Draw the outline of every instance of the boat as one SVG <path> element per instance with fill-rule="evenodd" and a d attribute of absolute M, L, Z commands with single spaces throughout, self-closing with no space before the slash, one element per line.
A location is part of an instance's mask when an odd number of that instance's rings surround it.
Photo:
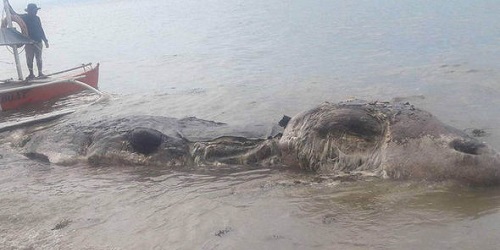
<path fill-rule="evenodd" d="M 94 67 L 90 64 L 86 64 L 72 69 L 69 71 L 84 71 L 82 72 L 63 76 L 59 78 L 53 77 L 58 74 L 52 74 L 48 77 L 43 79 L 25 80 L 8 80 L 0 83 L 0 111 L 12 110 L 19 109 L 26 106 L 35 104 L 53 99 L 70 95 L 86 89 L 93 91 L 101 95 L 101 94 L 98 90 L 99 63 Z"/>
<path fill-rule="evenodd" d="M 12 50 L 18 75 L 17 80 L 12 78 L 0 81 L 0 111 L 13 110 L 18 110 L 29 105 L 35 105 L 35 104 L 70 95 L 87 89 L 102 95 L 98 89 L 99 69 L 99 64 L 94 65 L 89 63 L 47 75 L 42 78 L 36 78 L 27 80 L 23 78 L 22 69 L 20 63 L 18 49 L 27 44 L 36 43 L 28 37 L 26 26 L 19 14 L 14 11 L 7 0 L 3 0 L 4 6 L 4 10 L 6 18 L 2 21 L 0 36 L 0 46 L 9 46 Z M 20 32 L 13 26 L 13 22 L 17 23 L 21 30 Z"/>

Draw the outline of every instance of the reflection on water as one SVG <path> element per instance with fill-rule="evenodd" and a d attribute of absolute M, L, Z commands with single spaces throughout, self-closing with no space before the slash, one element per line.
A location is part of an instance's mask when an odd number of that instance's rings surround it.
<path fill-rule="evenodd" d="M 109 116 L 140 115 L 160 115 L 180 118 L 190 116 L 238 125 L 255 124 L 275 124 L 284 114 L 292 116 L 323 101 L 337 102 L 352 97 L 371 100 L 390 100 L 397 97 L 433 113 L 444 122 L 464 130 L 483 129 L 487 136 L 478 138 L 500 149 L 500 71 L 498 67 L 499 50 L 499 2 L 458 0 L 452 3 L 440 1 L 284 1 L 193 1 L 51 0 L 42 2 L 41 17 L 52 46 L 44 52 L 46 73 L 54 72 L 86 62 L 101 62 L 100 88 L 114 97 L 107 102 L 89 106 L 96 96 L 84 94 L 39 106 L 35 109 L 22 112 L 1 113 L 0 121 L 13 120 L 55 110 L 70 108 L 83 108 L 55 122 L 99 120 Z M 496 249 L 500 242 L 500 190 L 496 188 L 475 189 L 448 184 L 395 182 L 384 180 L 341 182 L 278 169 L 209 169 L 193 171 L 171 171 L 163 169 L 124 168 L 119 166 L 96 168 L 85 166 L 63 167 L 27 160 L 2 143 L 0 150 L 0 248 L 67 249 L 428 249 Z M 16 75 L 10 53 L 0 51 L 0 80 Z M 15 9 L 22 12 L 25 3 L 12 1 Z"/>
<path fill-rule="evenodd" d="M 84 91 L 69 96 L 57 99 L 51 100 L 46 101 L 41 103 L 32 104 L 24 106 L 22 110 L 11 110 L 2 112 L 0 118 L 0 123 L 9 122 L 14 122 L 19 121 L 24 119 L 43 115 L 48 114 L 56 113 L 63 110 L 72 110 L 83 109 L 92 104 L 96 102 L 99 98 L 99 96 L 88 91 Z"/>
<path fill-rule="evenodd" d="M 2 207 L 0 229 L 4 235 L 2 245 L 8 247 L 30 248 L 151 249 L 156 247 L 161 249 L 182 248 L 222 249 L 315 248 L 323 249 L 340 248 L 358 249 L 373 248 L 459 248 L 471 246 L 490 250 L 495 241 L 476 241 L 479 232 L 489 232 L 482 239 L 495 240 L 489 236 L 498 231 L 496 224 L 500 202 L 500 189 L 476 189 L 449 184 L 396 182 L 379 180 L 344 182 L 325 180 L 295 172 L 266 169 L 244 170 L 178 171 L 117 167 L 100 169 L 83 166 L 65 167 L 52 166 L 31 162 L 14 155 L 6 154 L 4 159 L 10 163 L 0 169 L 0 183 Z"/>

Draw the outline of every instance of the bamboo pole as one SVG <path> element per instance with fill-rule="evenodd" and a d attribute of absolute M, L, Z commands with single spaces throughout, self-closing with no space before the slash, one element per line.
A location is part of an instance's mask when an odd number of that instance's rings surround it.
<path fill-rule="evenodd" d="M 13 50 L 15 62 L 19 80 L 23 80 L 23 76 L 22 69 L 20 63 L 19 55 L 18 51 L 18 47 L 17 45 L 13 45 Z M 12 28 L 12 19 L 10 9 L 10 5 L 8 1 L 9 0 L 4 0 L 4 11 L 6 12 L 7 26 L 8 28 Z"/>

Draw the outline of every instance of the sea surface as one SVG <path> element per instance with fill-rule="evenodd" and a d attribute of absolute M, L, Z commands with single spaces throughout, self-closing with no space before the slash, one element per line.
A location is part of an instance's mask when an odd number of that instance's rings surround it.
<path fill-rule="evenodd" d="M 44 52 L 44 70 L 46 74 L 88 62 L 101 63 L 100 88 L 109 98 L 95 104 L 95 95 L 81 94 L 23 112 L 3 112 L 0 121 L 11 121 L 62 109 L 77 109 L 57 122 L 85 121 L 140 114 L 176 117 L 194 117 L 237 125 L 255 124 L 270 127 L 286 115 L 292 116 L 326 101 L 337 102 L 354 98 L 376 101 L 404 100 L 433 113 L 442 121 L 467 132 L 477 129 L 486 132 L 478 139 L 500 149 L 500 1 L 364 0 L 181 0 L 38 0 L 39 11 L 50 45 Z M 406 182 L 372 179 L 345 183 L 295 170 L 270 168 L 242 169 L 238 167 L 193 171 L 118 166 L 94 167 L 84 165 L 60 166 L 32 161 L 20 155 L 5 142 L 0 145 L 0 249 L 498 249 L 500 242 L 500 188 L 473 188 L 442 183 Z M 0 47 L 0 79 L 7 79 L 16 75 L 10 51 Z M 22 13 L 27 1 L 11 1 L 13 8 Z"/>

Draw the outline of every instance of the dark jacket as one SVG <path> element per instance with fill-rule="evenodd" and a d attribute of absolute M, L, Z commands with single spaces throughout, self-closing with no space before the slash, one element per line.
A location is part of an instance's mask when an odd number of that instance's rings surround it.
<path fill-rule="evenodd" d="M 29 36 L 32 39 L 37 42 L 46 41 L 47 41 L 44 31 L 42 27 L 41 21 L 39 17 L 35 15 L 22 14 L 21 17 L 25 23 L 27 27 Z"/>

